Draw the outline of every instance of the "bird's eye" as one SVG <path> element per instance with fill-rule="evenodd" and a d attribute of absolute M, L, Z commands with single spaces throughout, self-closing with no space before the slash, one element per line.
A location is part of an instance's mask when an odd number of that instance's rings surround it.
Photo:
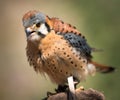
<path fill-rule="evenodd" d="M 38 23 L 37 22 L 36 27 L 40 27 L 40 23 Z"/>

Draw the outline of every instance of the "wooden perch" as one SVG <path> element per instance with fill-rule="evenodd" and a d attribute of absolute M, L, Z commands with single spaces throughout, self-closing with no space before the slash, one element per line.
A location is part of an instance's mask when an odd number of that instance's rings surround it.
<path fill-rule="evenodd" d="M 81 90 L 81 88 L 79 88 L 75 90 L 75 95 L 76 99 L 74 100 L 105 100 L 105 98 L 103 94 L 103 93 L 100 92 L 90 88 L 91 89 L 85 90 Z M 67 100 L 67 93 L 61 92 L 63 93 L 58 93 L 55 95 L 53 95 L 49 96 L 47 100 Z"/>

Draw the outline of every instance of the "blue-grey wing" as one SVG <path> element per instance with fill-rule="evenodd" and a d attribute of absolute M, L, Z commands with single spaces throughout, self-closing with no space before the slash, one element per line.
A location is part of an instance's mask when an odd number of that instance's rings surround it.
<path fill-rule="evenodd" d="M 84 57 L 88 59 L 91 59 L 92 58 L 91 54 L 92 48 L 89 46 L 84 38 L 73 33 L 65 33 L 67 34 L 62 34 L 65 39 L 68 40 L 68 41 L 72 47 L 73 46 L 79 53 L 80 51 L 80 54 Z"/>

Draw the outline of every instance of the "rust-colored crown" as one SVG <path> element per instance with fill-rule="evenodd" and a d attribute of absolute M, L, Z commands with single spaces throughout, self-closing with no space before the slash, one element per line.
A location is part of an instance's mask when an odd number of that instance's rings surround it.
<path fill-rule="evenodd" d="M 26 13 L 25 14 L 22 19 L 22 20 L 26 20 L 30 18 L 35 15 L 35 14 L 39 12 L 40 11 L 32 10 Z"/>

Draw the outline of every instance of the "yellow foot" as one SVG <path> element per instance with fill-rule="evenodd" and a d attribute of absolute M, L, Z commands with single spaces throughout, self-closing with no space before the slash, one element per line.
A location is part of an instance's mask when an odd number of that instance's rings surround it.
<path fill-rule="evenodd" d="M 75 92 L 80 91 L 84 91 L 84 87 L 82 86 L 81 86 L 75 90 L 77 91 Z"/>

